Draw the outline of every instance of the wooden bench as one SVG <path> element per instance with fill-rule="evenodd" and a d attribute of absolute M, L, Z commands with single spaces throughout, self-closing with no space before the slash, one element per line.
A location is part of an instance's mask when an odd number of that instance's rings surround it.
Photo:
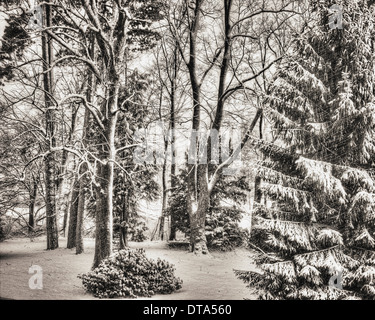
<path fill-rule="evenodd" d="M 178 249 L 183 249 L 188 250 L 190 245 L 190 242 L 186 241 L 168 241 L 167 244 L 169 248 Z"/>

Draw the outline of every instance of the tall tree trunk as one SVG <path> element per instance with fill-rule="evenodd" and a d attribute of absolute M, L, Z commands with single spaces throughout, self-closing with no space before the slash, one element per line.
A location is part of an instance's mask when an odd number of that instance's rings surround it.
<path fill-rule="evenodd" d="M 195 202 L 191 202 L 189 206 L 190 232 L 191 232 L 190 239 L 190 247 L 191 251 L 197 254 L 208 254 L 207 242 L 205 233 L 205 229 L 206 215 L 208 211 L 210 202 L 210 195 L 208 189 L 208 183 L 207 179 L 208 171 L 208 166 L 205 164 L 199 164 L 197 168 L 198 186 L 199 190 L 198 194 L 198 198 Z"/>
<path fill-rule="evenodd" d="M 232 40 L 231 36 L 232 28 L 230 23 L 230 19 L 232 4 L 232 0 L 224 0 L 224 27 L 225 33 L 223 58 L 221 63 L 220 72 L 218 91 L 216 111 L 215 117 L 212 125 L 212 129 L 219 131 L 221 127 L 224 112 L 225 100 L 224 94 L 227 83 L 226 82 L 227 75 L 231 59 L 231 50 Z M 207 151 L 210 152 L 210 145 Z"/>
<path fill-rule="evenodd" d="M 198 253 L 208 253 L 206 242 L 205 227 L 206 215 L 210 205 L 210 192 L 208 188 L 208 175 L 209 167 L 208 163 L 198 164 L 198 158 L 194 169 L 192 165 L 188 165 L 189 173 L 188 177 L 190 189 L 193 185 L 195 190 L 195 195 L 191 194 L 192 188 L 189 192 L 188 208 L 191 228 L 191 251 Z M 197 79 L 197 68 L 196 64 L 197 58 L 197 47 L 196 43 L 200 20 L 202 1 L 196 0 L 193 19 L 190 25 L 190 58 L 188 66 L 194 104 L 193 121 L 192 129 L 198 132 L 200 123 L 201 91 L 201 84 Z M 219 132 L 221 126 L 225 101 L 224 93 L 231 54 L 231 33 L 230 16 L 232 4 L 232 0 L 224 0 L 224 13 L 225 33 L 224 54 L 221 64 L 218 91 L 218 97 L 215 117 L 211 127 Z M 211 141 L 209 138 L 207 142 L 207 160 L 211 160 Z M 196 156 L 198 150 L 194 150 Z M 198 145 L 197 140 L 195 145 Z"/>
<path fill-rule="evenodd" d="M 98 175 L 102 180 L 100 183 L 100 188 L 97 188 L 96 193 L 96 230 L 95 251 L 93 268 L 97 267 L 103 259 L 107 258 L 112 252 L 113 246 L 112 242 L 113 236 L 113 202 L 112 198 L 113 192 L 113 163 L 108 163 L 106 164 L 100 164 L 99 174 Z"/>
<path fill-rule="evenodd" d="M 121 213 L 120 222 L 121 220 L 120 233 L 120 249 L 124 249 L 128 247 L 128 231 L 129 215 L 128 200 L 129 202 L 128 196 L 128 192 L 126 191 L 124 195 L 124 199 L 123 206 Z"/>
<path fill-rule="evenodd" d="M 85 208 L 86 198 L 86 193 L 84 187 L 84 180 L 82 176 L 79 183 L 78 201 L 77 210 L 76 231 L 75 237 L 76 253 L 76 254 L 80 254 L 84 252 L 83 235 L 83 225 Z"/>
<path fill-rule="evenodd" d="M 262 179 L 259 175 L 256 175 L 254 183 L 254 202 L 252 210 L 253 209 L 254 210 L 254 205 L 259 204 L 261 204 L 262 198 L 262 193 L 260 188 Z M 258 109 L 257 114 L 255 118 L 256 118 L 259 113 L 259 138 L 263 140 L 263 112 Z M 254 221 L 255 217 L 254 211 L 253 211 L 251 212 L 250 231 L 250 235 L 251 237 L 251 232 L 254 225 Z"/>
<path fill-rule="evenodd" d="M 32 188 L 30 194 L 29 213 L 28 231 L 30 235 L 34 231 L 35 225 L 34 213 L 35 211 L 35 205 L 37 194 L 38 182 L 34 177 L 33 185 L 32 183 Z"/>
<path fill-rule="evenodd" d="M 171 98 L 170 118 L 171 140 L 171 173 L 170 171 L 171 181 L 170 186 L 173 191 L 175 186 L 176 168 L 176 159 L 175 136 L 175 128 L 176 120 L 175 122 L 176 99 L 177 82 L 178 64 L 178 49 L 176 44 L 174 49 L 174 53 L 173 66 L 174 70 L 173 75 L 171 81 Z M 176 222 L 176 217 L 173 211 L 170 217 L 170 231 L 169 240 L 171 241 L 176 240 L 176 233 L 177 229 Z"/>
<path fill-rule="evenodd" d="M 108 146 L 108 152 L 103 155 L 104 163 L 100 163 L 98 166 L 98 178 L 99 186 L 96 190 L 96 235 L 95 250 L 93 268 L 97 267 L 103 259 L 107 258 L 112 253 L 113 247 L 113 194 L 114 172 L 114 164 L 116 151 L 115 148 L 115 134 L 117 119 L 117 112 L 110 112 L 117 109 L 117 101 L 115 101 L 116 106 L 111 108 L 106 123 L 106 130 L 104 139 L 102 141 L 103 144 Z M 114 94 L 111 96 L 118 100 L 118 88 L 116 88 Z"/>
<path fill-rule="evenodd" d="M 189 35 L 189 42 L 190 46 L 189 51 L 190 57 L 188 65 L 191 88 L 192 89 L 193 105 L 192 131 L 191 144 L 190 148 L 197 148 L 188 152 L 194 156 L 196 163 L 188 163 L 188 193 L 187 197 L 189 218 L 190 222 L 190 248 L 192 252 L 201 253 L 207 253 L 206 239 L 204 231 L 202 231 L 205 227 L 205 216 L 202 218 L 204 207 L 199 208 L 199 196 L 204 187 L 201 191 L 198 178 L 204 171 L 205 164 L 198 165 L 198 137 L 194 135 L 199 132 L 200 122 L 201 98 L 201 87 L 197 75 L 197 38 L 200 21 L 200 19 L 202 0 L 195 0 L 194 16 L 190 26 Z M 201 193 L 201 198 L 205 198 L 204 197 Z M 201 204 L 205 204 L 204 200 Z"/>
<path fill-rule="evenodd" d="M 63 235 L 65 238 L 66 234 L 66 230 L 68 222 L 69 210 L 69 200 L 68 203 L 66 203 L 63 209 L 64 214 L 63 217 L 63 224 L 62 229 Z M 68 195 L 68 199 L 70 199 L 70 197 L 71 193 L 69 191 Z"/>
<path fill-rule="evenodd" d="M 55 177 L 56 173 L 55 168 L 55 159 L 52 153 L 51 153 L 45 157 L 45 169 L 46 173 L 45 177 L 46 181 L 46 217 L 47 223 L 46 222 L 47 235 L 47 250 L 52 250 L 58 248 L 58 231 L 56 215 L 56 190 Z"/>
<path fill-rule="evenodd" d="M 59 196 L 58 199 L 58 205 L 60 212 L 64 212 L 63 218 L 63 222 L 61 230 L 62 230 L 64 236 L 65 236 L 68 219 L 69 205 L 70 205 L 69 200 L 70 202 L 71 189 L 75 181 L 70 178 L 67 178 L 67 175 L 69 164 L 72 163 L 72 156 L 67 150 L 63 150 L 62 154 L 61 169 L 62 172 L 60 176 L 58 186 L 59 184 L 58 191 Z M 73 105 L 72 109 L 70 130 L 68 136 L 66 143 L 70 143 L 74 136 L 77 120 L 77 115 L 78 111 Z"/>
<path fill-rule="evenodd" d="M 162 170 L 162 206 L 160 219 L 159 230 L 159 237 L 162 241 L 164 240 L 165 224 L 165 212 L 167 208 L 167 197 L 168 193 L 167 188 L 167 159 L 165 155 L 166 155 L 168 149 L 169 141 L 169 136 L 168 138 L 164 140 L 164 160 Z M 162 121 L 162 117 L 163 91 L 163 87 L 161 87 L 159 101 L 159 116 L 161 121 Z M 170 124 L 169 127 L 170 129 Z"/>
<path fill-rule="evenodd" d="M 53 62 L 53 55 L 52 40 L 46 33 L 42 33 L 42 40 L 43 72 L 44 70 L 43 82 L 46 112 L 45 113 L 47 139 L 48 143 L 47 148 L 48 152 L 44 159 L 45 167 L 46 200 L 46 218 L 47 240 L 47 250 L 50 250 L 58 248 L 58 238 L 57 215 L 56 205 L 57 173 L 58 173 L 57 166 L 56 155 L 51 149 L 56 146 L 55 127 L 56 118 L 53 103 L 51 97 L 53 93 L 53 75 L 51 67 Z M 49 28 L 52 24 L 52 16 L 49 4 L 43 4 L 43 23 L 45 28 Z"/>
<path fill-rule="evenodd" d="M 161 212 L 159 230 L 159 234 L 160 240 L 164 241 L 164 234 L 165 216 L 165 212 L 167 208 L 167 192 L 168 194 L 167 187 L 167 162 L 166 157 L 164 160 L 162 172 L 162 208 Z M 166 143 L 166 146 L 165 151 L 166 151 L 168 143 Z"/>
<path fill-rule="evenodd" d="M 254 201 L 258 204 L 260 204 L 262 200 L 262 194 L 260 188 L 261 183 L 261 179 L 257 174 L 255 178 L 254 189 Z M 262 139 L 263 139 L 263 115 L 264 114 L 260 115 L 259 124 L 259 138 Z"/>
<path fill-rule="evenodd" d="M 130 20 L 128 11 L 118 4 L 117 9 L 116 19 L 113 19 L 113 25 L 109 24 L 107 31 L 98 26 L 101 22 L 95 2 L 89 1 L 84 1 L 83 6 L 90 20 L 96 27 L 92 28 L 97 42 L 97 48 L 103 61 L 102 66 L 103 74 L 99 79 L 103 86 L 104 94 L 104 99 L 100 106 L 101 119 L 95 119 L 100 128 L 100 132 L 98 144 L 98 157 L 100 160 L 97 165 L 97 186 L 95 191 L 96 195 L 96 235 L 93 268 L 97 267 L 100 263 L 112 253 L 113 243 L 113 201 L 114 167 L 116 160 L 115 135 L 119 108 L 118 102 L 120 85 L 124 79 L 120 79 L 123 75 L 125 62 L 127 59 L 127 52 L 128 42 L 127 37 Z"/>
<path fill-rule="evenodd" d="M 71 249 L 75 247 L 76 245 L 76 238 L 77 222 L 77 218 L 79 199 L 79 189 L 78 182 L 76 179 L 73 186 L 73 190 L 71 196 L 70 210 L 69 219 L 68 231 L 67 248 Z"/>
<path fill-rule="evenodd" d="M 84 252 L 83 233 L 83 225 L 85 209 L 86 199 L 86 194 L 85 187 L 87 180 L 85 174 L 88 169 L 86 163 L 83 163 L 80 168 L 79 195 L 77 217 L 76 240 L 76 254 L 80 254 Z M 86 94 L 86 98 L 89 103 L 92 103 L 94 100 L 94 95 L 96 84 L 95 77 L 89 68 L 88 71 L 88 77 Z M 88 144 L 87 141 L 87 135 L 89 130 L 90 122 L 90 114 L 89 110 L 85 107 L 82 139 L 82 143 L 84 148 L 86 148 Z M 95 41 L 95 37 L 91 34 L 90 39 L 91 46 L 89 47 L 91 59 L 94 61 L 96 60 Z"/>
<path fill-rule="evenodd" d="M 76 218 L 75 242 L 76 246 L 76 254 L 80 254 L 84 252 L 83 233 L 84 225 L 83 225 L 86 206 L 86 192 L 85 187 L 87 180 L 85 174 L 87 170 L 87 164 L 83 163 L 80 167 L 79 175 L 80 177 L 78 189 L 77 209 Z M 86 137 L 90 120 L 90 116 L 89 112 L 86 108 L 85 111 L 83 129 L 82 143 L 86 148 Z"/>
<path fill-rule="evenodd" d="M 169 240 L 171 241 L 176 240 L 177 227 L 176 218 L 173 212 L 171 213 L 170 222 L 170 231 Z M 175 187 L 176 186 L 175 181 L 176 171 L 176 167 L 175 163 L 172 163 L 171 168 L 171 184 L 170 186 L 173 191 Z M 173 154 L 174 153 L 173 149 L 175 148 L 173 146 L 172 153 Z"/>

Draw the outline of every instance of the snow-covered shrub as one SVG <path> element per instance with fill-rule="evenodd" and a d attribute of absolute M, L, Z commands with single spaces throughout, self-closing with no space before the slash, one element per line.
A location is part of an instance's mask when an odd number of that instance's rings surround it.
<path fill-rule="evenodd" d="M 206 219 L 206 229 L 207 247 L 212 248 L 219 249 L 224 251 L 233 249 L 233 248 L 241 246 L 247 239 L 249 234 L 246 230 L 239 227 L 239 222 L 241 218 L 241 211 L 235 208 L 230 208 L 220 207 L 218 208 L 212 208 L 209 214 Z"/>
<path fill-rule="evenodd" d="M 165 260 L 158 259 L 157 261 L 147 258 L 143 249 L 124 249 L 115 253 L 108 258 L 103 260 L 98 267 L 88 273 L 79 275 L 86 291 L 91 293 L 96 297 L 103 298 L 126 297 L 134 298 L 138 296 L 144 296 L 149 297 L 155 294 L 169 294 L 181 288 L 182 284 L 182 280 L 174 276 L 174 266 Z"/>
<path fill-rule="evenodd" d="M 137 221 L 134 226 L 130 233 L 130 239 L 131 241 L 140 242 L 147 240 L 147 237 L 146 232 L 149 230 L 144 221 Z"/>
<path fill-rule="evenodd" d="M 243 211 L 238 207 L 246 200 L 247 186 L 243 178 L 235 178 L 225 176 L 217 183 L 211 194 L 210 201 L 211 205 L 206 215 L 205 232 L 207 243 L 207 247 L 211 249 L 230 250 L 243 244 L 248 237 L 248 232 L 239 226 L 242 216 Z M 186 170 L 182 170 L 180 174 L 176 177 L 175 187 L 174 191 L 169 199 L 168 207 L 166 211 L 168 215 L 173 215 L 175 220 L 176 228 L 182 232 L 189 236 L 190 232 L 190 224 L 187 206 L 187 174 Z M 222 205 L 223 199 L 228 205 Z"/>

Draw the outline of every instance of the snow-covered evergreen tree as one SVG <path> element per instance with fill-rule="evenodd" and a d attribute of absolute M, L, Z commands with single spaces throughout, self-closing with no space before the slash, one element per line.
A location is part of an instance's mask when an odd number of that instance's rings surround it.
<path fill-rule="evenodd" d="M 253 139 L 252 144 L 263 152 L 266 157 L 256 173 L 263 179 L 260 188 L 264 199 L 269 199 L 273 206 L 257 203 L 255 211 L 255 221 L 251 237 L 252 244 L 257 246 L 260 252 L 258 261 L 262 269 L 261 273 L 236 271 L 237 276 L 259 290 L 261 299 L 328 299 L 375 298 L 375 93 L 375 8 L 363 0 L 311 1 L 312 12 L 317 16 L 314 25 L 305 25 L 301 34 L 297 35 L 290 51 L 280 64 L 270 90 L 264 100 L 264 113 L 273 124 L 276 139 L 274 143 Z M 336 20 L 332 8 L 342 7 L 342 26 Z M 340 28 L 331 28 L 337 23 Z"/>

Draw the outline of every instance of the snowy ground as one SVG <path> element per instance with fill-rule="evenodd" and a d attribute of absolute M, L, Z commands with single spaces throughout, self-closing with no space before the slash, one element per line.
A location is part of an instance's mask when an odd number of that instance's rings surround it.
<path fill-rule="evenodd" d="M 77 275 L 89 271 L 93 260 L 94 244 L 93 239 L 85 239 L 85 253 L 77 256 L 74 250 L 66 249 L 66 239 L 59 238 L 60 249 L 50 251 L 45 250 L 45 237 L 35 239 L 32 243 L 29 239 L 13 239 L 0 243 L 0 297 L 14 299 L 37 299 L 41 300 L 54 299 L 96 299 L 84 291 Z M 251 257 L 251 251 L 244 249 L 238 249 L 233 252 L 214 252 L 209 256 L 196 256 L 181 249 L 169 249 L 165 242 L 157 241 L 138 243 L 129 243 L 132 248 L 143 247 L 149 257 L 155 259 L 159 257 L 173 263 L 176 268 L 176 276 L 180 277 L 183 281 L 182 289 L 170 295 L 156 295 L 151 298 L 140 298 L 145 299 L 172 300 L 206 299 L 219 300 L 230 300 L 255 299 L 243 282 L 235 277 L 232 269 L 249 270 L 255 270 Z M 39 265 L 43 271 L 43 290 L 30 290 L 29 285 L 29 280 L 32 275 L 28 273 L 31 265 Z"/>

